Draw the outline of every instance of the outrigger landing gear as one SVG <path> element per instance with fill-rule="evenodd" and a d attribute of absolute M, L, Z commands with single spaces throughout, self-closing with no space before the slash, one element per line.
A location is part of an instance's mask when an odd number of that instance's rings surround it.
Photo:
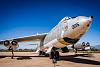
<path fill-rule="evenodd" d="M 11 45 L 8 50 L 11 50 L 12 54 L 11 59 L 13 59 L 14 55 L 14 51 Z"/>
<path fill-rule="evenodd" d="M 75 49 L 75 55 L 77 55 L 77 49 Z"/>
<path fill-rule="evenodd" d="M 14 55 L 13 48 L 12 50 L 12 54 L 11 59 L 13 59 Z"/>

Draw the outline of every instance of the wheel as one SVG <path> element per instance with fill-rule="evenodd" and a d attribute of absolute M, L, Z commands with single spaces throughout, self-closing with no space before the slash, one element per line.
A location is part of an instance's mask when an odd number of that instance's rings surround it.
<path fill-rule="evenodd" d="M 39 55 L 42 55 L 42 51 L 39 51 Z"/>
<path fill-rule="evenodd" d="M 57 50 L 55 53 L 55 59 L 58 60 L 59 60 L 59 52 Z"/>
<path fill-rule="evenodd" d="M 49 54 L 45 53 L 45 57 L 49 57 Z"/>
<path fill-rule="evenodd" d="M 50 59 L 53 59 L 54 57 L 54 52 L 52 51 L 49 56 Z"/>
<path fill-rule="evenodd" d="M 46 56 L 46 53 L 42 51 L 39 51 L 39 56 L 42 55 Z"/>

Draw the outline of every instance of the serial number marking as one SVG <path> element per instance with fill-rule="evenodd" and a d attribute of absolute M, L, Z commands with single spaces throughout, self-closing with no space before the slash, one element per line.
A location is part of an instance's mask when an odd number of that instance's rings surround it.
<path fill-rule="evenodd" d="M 72 29 L 74 29 L 78 27 L 80 25 L 77 23 L 73 25 L 72 24 Z"/>

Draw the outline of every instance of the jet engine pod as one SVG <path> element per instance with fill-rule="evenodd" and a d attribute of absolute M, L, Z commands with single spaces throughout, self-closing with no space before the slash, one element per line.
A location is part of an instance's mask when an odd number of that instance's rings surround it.
<path fill-rule="evenodd" d="M 87 47 L 91 45 L 90 44 L 88 41 L 86 44 Z"/>
<path fill-rule="evenodd" d="M 66 47 L 63 47 L 62 49 L 61 47 L 62 53 L 70 52 L 68 51 L 70 50 Z"/>
<path fill-rule="evenodd" d="M 84 41 L 83 43 L 82 41 L 82 46 L 86 47 L 84 46 L 86 46 Z"/>
<path fill-rule="evenodd" d="M 19 43 L 18 42 L 14 40 L 10 43 L 14 46 L 15 46 Z"/>
<path fill-rule="evenodd" d="M 10 45 L 10 41 L 6 40 L 5 42 L 4 40 L 4 46 L 8 47 Z"/>
<path fill-rule="evenodd" d="M 14 49 L 18 48 L 18 42 L 15 40 L 14 39 L 11 43 L 13 49 Z"/>

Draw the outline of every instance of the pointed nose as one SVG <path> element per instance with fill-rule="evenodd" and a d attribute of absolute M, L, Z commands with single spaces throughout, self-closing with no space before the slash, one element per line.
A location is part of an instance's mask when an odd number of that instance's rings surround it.
<path fill-rule="evenodd" d="M 87 27 L 89 27 L 93 20 L 93 16 L 90 16 L 88 20 L 87 21 Z"/>
<path fill-rule="evenodd" d="M 93 16 L 90 16 L 88 20 L 90 21 L 88 22 L 92 22 L 93 20 Z"/>
<path fill-rule="evenodd" d="M 93 16 L 89 16 L 92 18 L 93 20 Z"/>

